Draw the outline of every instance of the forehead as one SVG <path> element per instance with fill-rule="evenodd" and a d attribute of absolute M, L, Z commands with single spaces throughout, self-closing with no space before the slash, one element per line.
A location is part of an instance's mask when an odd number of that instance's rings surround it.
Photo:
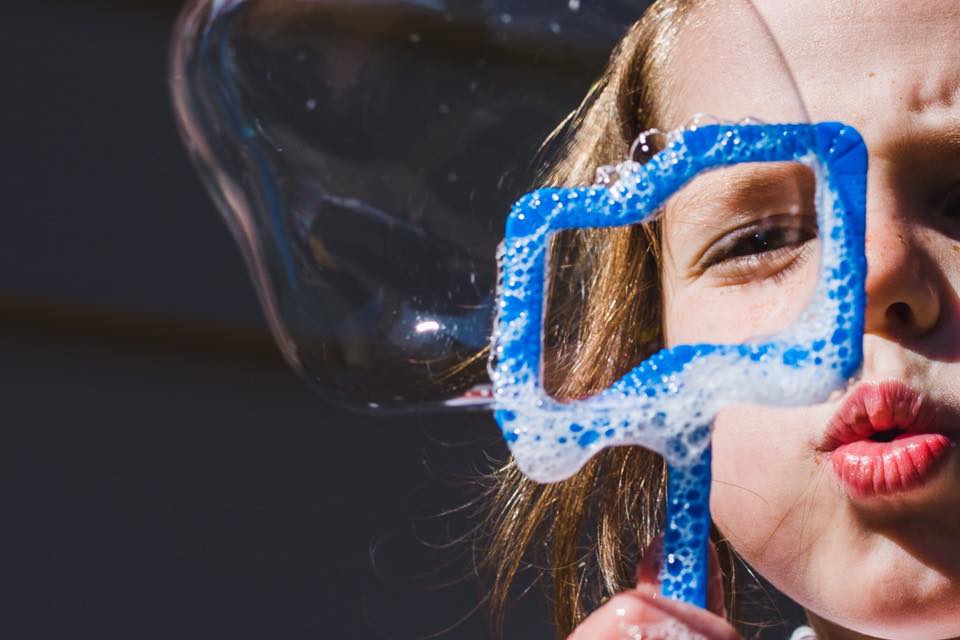
<path fill-rule="evenodd" d="M 824 0 L 809 2 L 785 2 L 774 0 L 762 0 L 756 4 L 779 44 L 795 79 L 812 121 L 842 120 L 853 124 L 867 134 L 872 125 L 882 125 L 892 117 L 910 114 L 920 115 L 953 106 L 960 84 L 960 2 L 942 2 L 874 0 L 867 2 Z"/>
<path fill-rule="evenodd" d="M 704 2 L 680 28 L 667 71 L 665 115 L 670 127 L 677 126 L 694 113 L 706 113 L 733 120 L 752 115 L 775 123 L 806 118 L 811 121 L 840 120 L 856 126 L 870 143 L 891 130 L 953 118 L 960 112 L 960 2 L 817 0 L 810 1 L 756 0 L 755 7 L 762 20 L 737 31 L 736 26 L 750 21 L 746 2 Z"/>

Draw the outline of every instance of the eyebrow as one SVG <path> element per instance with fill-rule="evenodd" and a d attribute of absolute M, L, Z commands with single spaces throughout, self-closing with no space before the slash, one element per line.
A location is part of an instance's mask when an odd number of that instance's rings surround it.
<path fill-rule="evenodd" d="M 929 154 L 936 155 L 953 152 L 960 152 L 960 114 L 936 123 L 923 123 L 899 126 L 897 132 L 889 137 L 885 142 L 880 143 L 874 151 L 877 155 L 895 157 L 906 155 L 916 156 Z"/>
<path fill-rule="evenodd" d="M 943 71 L 941 79 L 932 86 L 936 89 L 929 91 L 929 85 L 922 81 L 915 81 L 908 94 L 906 107 L 909 111 L 915 113 L 922 113 L 932 108 L 941 107 L 950 107 L 955 106 L 960 95 L 960 75 L 957 71 L 947 72 Z"/>
<path fill-rule="evenodd" d="M 723 189 L 697 188 L 695 182 L 690 183 L 674 196 L 681 195 L 678 204 L 693 214 L 674 221 L 710 228 L 706 223 L 713 219 L 717 204 L 733 212 L 733 216 L 726 216 L 724 226 L 729 226 L 730 220 L 752 220 L 755 216 L 750 212 L 744 210 L 744 205 L 760 201 L 770 201 L 782 194 L 785 185 L 798 185 L 798 191 L 802 198 L 806 192 L 804 187 L 809 187 L 809 191 L 812 195 L 815 178 L 810 168 L 799 162 L 791 161 L 787 162 L 749 163 L 753 167 L 760 167 L 756 170 L 733 172 Z M 707 178 L 717 180 L 716 174 Z M 687 189 L 692 189 L 688 195 L 684 193 Z M 725 168 L 719 168 L 717 172 L 723 172 Z"/>

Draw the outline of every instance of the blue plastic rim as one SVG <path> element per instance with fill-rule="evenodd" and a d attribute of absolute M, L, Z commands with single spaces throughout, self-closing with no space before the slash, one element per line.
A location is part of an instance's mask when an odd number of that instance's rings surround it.
<path fill-rule="evenodd" d="M 709 532 L 710 428 L 716 413 L 725 406 L 747 403 L 801 405 L 823 401 L 859 370 L 862 358 L 866 263 L 864 251 L 867 152 L 859 132 L 839 122 L 813 124 L 718 124 L 687 129 L 671 137 L 667 147 L 644 164 L 621 165 L 618 181 L 610 185 L 541 189 L 525 195 L 511 209 L 501 250 L 496 322 L 492 345 L 495 417 L 519 467 L 533 480 L 551 482 L 573 475 L 593 454 L 609 446 L 640 445 L 662 453 L 669 466 L 669 489 L 662 578 L 664 594 L 703 606 L 706 602 L 707 544 Z M 645 360 L 603 392 L 582 400 L 561 402 L 544 393 L 541 368 L 547 251 L 552 233 L 566 229 L 613 227 L 644 222 L 695 176 L 713 169 L 743 163 L 799 161 L 811 166 L 818 178 L 816 201 L 821 253 L 820 271 L 816 291 L 798 323 L 762 341 L 739 344 L 690 344 L 664 349 Z"/>

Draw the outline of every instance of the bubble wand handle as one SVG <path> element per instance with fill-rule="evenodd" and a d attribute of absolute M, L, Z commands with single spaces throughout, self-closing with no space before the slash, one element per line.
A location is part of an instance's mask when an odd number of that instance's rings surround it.
<path fill-rule="evenodd" d="M 710 526 L 709 504 L 711 477 L 711 449 L 707 448 L 692 465 L 681 467 L 668 465 L 668 478 L 666 520 L 663 548 L 663 560 L 659 577 L 663 596 L 693 604 L 702 608 L 706 607 L 709 578 L 709 561 L 708 550 Z"/>

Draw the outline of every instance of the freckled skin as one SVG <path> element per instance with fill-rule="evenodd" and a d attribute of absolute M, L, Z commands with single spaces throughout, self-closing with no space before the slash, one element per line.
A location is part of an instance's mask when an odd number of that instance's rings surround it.
<path fill-rule="evenodd" d="M 789 63 L 812 122 L 839 120 L 857 127 L 869 149 L 867 220 L 868 297 L 863 380 L 899 379 L 953 407 L 960 407 L 960 316 L 957 290 L 960 286 L 960 206 L 949 205 L 949 195 L 960 171 L 960 2 L 822 1 L 800 2 L 762 1 L 757 4 Z M 901 496 L 860 503 L 851 500 L 816 444 L 839 401 L 808 408 L 739 407 L 722 412 L 715 425 L 712 511 L 717 524 L 749 563 L 823 622 L 831 638 L 874 636 L 886 638 L 940 639 L 960 636 L 960 465 L 954 453 L 932 481 Z M 689 274 L 689 231 L 671 224 L 669 207 L 664 222 L 665 263 L 664 278 L 665 328 L 669 344 L 739 339 L 781 328 L 810 289 L 817 270 L 813 260 L 774 287 L 735 289 Z M 715 105 L 724 115 L 756 113 L 759 94 L 740 92 Z M 672 105 L 672 115 L 679 121 L 692 112 L 712 112 L 691 90 Z"/>

